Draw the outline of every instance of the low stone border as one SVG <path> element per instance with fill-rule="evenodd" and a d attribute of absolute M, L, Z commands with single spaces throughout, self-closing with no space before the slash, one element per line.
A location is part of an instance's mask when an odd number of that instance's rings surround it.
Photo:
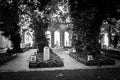
<path fill-rule="evenodd" d="M 61 58 L 51 51 L 50 56 L 50 60 L 48 60 L 44 61 L 41 53 L 40 53 L 36 55 L 37 57 L 37 61 L 35 62 L 29 62 L 29 68 L 46 68 L 50 67 L 48 68 L 53 67 L 63 67 L 64 65 L 64 64 Z"/>
<path fill-rule="evenodd" d="M 115 65 L 115 61 L 106 57 L 102 57 L 98 59 L 90 60 L 92 61 L 87 61 L 87 57 L 83 56 L 80 56 L 76 53 L 70 53 L 69 55 L 81 63 L 82 63 L 88 66 L 95 66 L 108 65 Z"/>

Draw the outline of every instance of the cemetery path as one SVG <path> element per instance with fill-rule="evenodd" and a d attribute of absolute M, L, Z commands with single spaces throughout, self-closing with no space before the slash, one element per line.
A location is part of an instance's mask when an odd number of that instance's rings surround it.
<path fill-rule="evenodd" d="M 64 67 L 62 68 L 69 69 L 81 69 L 79 68 L 85 69 L 89 67 L 87 66 L 86 66 L 83 64 L 77 61 L 76 60 L 69 56 L 69 51 L 65 51 L 64 49 L 60 48 L 53 48 L 53 50 L 61 59 L 62 57 L 62 59 L 64 63 Z"/>
<path fill-rule="evenodd" d="M 69 70 L 84 69 L 98 69 L 98 66 L 86 66 L 80 63 L 71 57 L 69 55 L 69 51 L 67 51 L 61 48 L 53 48 L 53 50 L 59 57 L 63 59 L 64 65 L 64 67 L 60 67 L 46 68 L 29 68 L 29 59 L 32 54 L 34 54 L 34 51 L 35 53 L 37 49 L 30 49 L 29 51 L 22 53 L 17 54 L 17 57 L 14 59 L 10 61 L 4 65 L 0 66 L 0 72 L 12 72 L 27 71 L 48 71 L 63 70 Z M 118 66 L 119 68 L 120 66 L 120 62 L 120 61 L 116 61 L 117 65 L 118 63 L 119 65 L 111 66 L 102 66 L 103 70 L 105 68 L 114 68 Z"/>
<path fill-rule="evenodd" d="M 82 64 L 77 61 L 71 57 L 69 55 L 69 51 L 65 51 L 64 49 L 60 48 L 53 48 L 53 50 L 56 54 L 62 58 L 64 63 L 64 67 L 60 67 L 46 68 L 34 68 L 36 69 L 32 68 L 32 69 L 28 67 L 29 63 L 29 59 L 32 54 L 34 54 L 34 51 L 35 53 L 37 49 L 32 49 L 26 52 L 22 53 L 18 53 L 16 58 L 10 61 L 4 65 L 3 64 L 0 68 L 0 71 L 4 72 L 5 71 L 40 71 L 38 70 L 42 71 L 47 70 L 52 70 L 50 71 L 55 70 L 59 70 L 74 69 L 82 69 L 83 68 L 84 69 L 89 68 L 89 67 Z"/>
<path fill-rule="evenodd" d="M 34 54 L 35 51 L 36 53 L 36 49 L 32 49 L 28 51 L 23 53 L 18 53 L 16 58 L 3 65 L 0 67 L 0 71 L 3 70 L 11 70 L 9 71 L 16 70 L 24 70 L 29 69 L 28 65 L 29 63 L 29 59 L 32 54 Z"/>

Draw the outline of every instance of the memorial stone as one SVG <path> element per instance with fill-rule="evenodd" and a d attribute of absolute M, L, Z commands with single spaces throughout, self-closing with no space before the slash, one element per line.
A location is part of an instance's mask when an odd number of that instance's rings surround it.
<path fill-rule="evenodd" d="M 36 60 L 36 55 L 32 55 L 30 61 L 32 62 L 36 62 L 37 58 Z"/>
<path fill-rule="evenodd" d="M 45 61 L 50 59 L 50 49 L 47 45 L 46 47 L 45 45 L 43 55 L 43 60 Z"/>
<path fill-rule="evenodd" d="M 93 56 L 92 55 L 88 55 L 88 61 L 89 61 L 93 60 Z"/>

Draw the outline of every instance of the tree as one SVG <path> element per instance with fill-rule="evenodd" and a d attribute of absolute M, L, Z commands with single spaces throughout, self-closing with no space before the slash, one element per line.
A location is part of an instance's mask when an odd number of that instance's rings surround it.
<path fill-rule="evenodd" d="M 25 23 L 29 24 L 25 26 L 29 26 L 27 27 L 32 28 L 34 30 L 35 42 L 34 42 L 38 47 L 40 53 L 44 52 L 43 51 L 43 48 L 46 46 L 48 46 L 48 42 L 46 38 L 45 33 L 48 27 L 49 20 L 48 13 L 47 14 L 48 8 L 46 8 L 50 6 L 47 4 L 51 1 L 49 0 L 32 0 L 34 1 L 30 1 L 28 5 L 28 3 L 26 4 L 22 4 L 21 6 L 21 10 L 26 13 L 22 13 L 20 16 L 24 16 L 24 20 L 22 20 L 23 18 L 21 17 L 21 20 L 20 25 L 23 25 L 24 28 L 25 25 L 23 24 L 27 24 Z M 25 16 L 26 14 L 26 18 Z"/>
<path fill-rule="evenodd" d="M 119 15 L 119 7 L 120 1 L 116 0 L 79 0 L 81 1 L 77 0 L 69 0 L 69 1 L 71 16 L 73 19 L 73 23 L 74 25 L 73 30 L 74 34 L 77 34 L 78 38 L 78 39 L 73 42 L 75 47 L 78 52 L 82 51 L 87 53 L 86 54 L 86 55 L 89 54 L 95 55 L 96 54 L 100 54 L 100 46 L 98 42 L 98 39 L 100 31 L 100 27 L 102 23 L 103 20 L 109 18 L 110 18 L 110 19 L 114 17 L 115 18 L 120 18 Z M 108 22 L 110 23 L 109 19 Z"/>
<path fill-rule="evenodd" d="M 20 51 L 20 46 L 21 38 L 19 32 L 20 28 L 17 24 L 19 20 L 18 15 L 19 17 L 18 10 L 18 5 L 16 0 L 1 0 L 0 5 L 0 21 L 1 19 L 0 27 L 0 31 L 1 29 L 4 33 L 2 34 L 6 37 L 10 37 L 9 38 L 11 41 L 13 45 L 13 50 L 16 51 Z"/>
<path fill-rule="evenodd" d="M 31 27 L 30 26 L 35 30 L 35 33 L 36 41 L 40 43 L 40 42 L 46 44 L 46 39 L 44 34 L 44 30 L 42 30 L 47 28 L 47 23 L 43 21 L 47 19 L 44 16 L 44 19 L 40 17 L 44 15 L 39 14 L 37 14 L 36 14 L 35 10 L 38 10 L 38 12 L 44 12 L 45 14 L 45 9 L 47 5 L 50 0 L 49 1 L 47 0 L 1 0 L 0 3 L 0 31 L 1 29 L 4 33 L 2 34 L 7 37 L 9 37 L 9 38 L 11 41 L 13 45 L 13 50 L 15 51 L 19 51 L 20 49 L 21 38 L 20 35 L 20 30 L 22 26 L 19 25 L 21 24 L 25 24 L 20 22 L 22 17 L 20 16 L 26 15 L 30 17 L 31 18 L 31 22 L 27 24 L 31 24 L 27 27 Z M 26 18 L 28 17 L 23 17 Z M 37 15 L 37 17 L 35 16 Z M 42 43 L 41 45 L 43 45 Z M 27 19 L 26 20 L 27 22 Z M 39 37 L 40 36 L 42 37 Z"/>
<path fill-rule="evenodd" d="M 38 11 L 36 11 L 35 13 L 34 11 L 32 22 L 33 20 L 33 24 L 31 26 L 32 28 L 35 32 L 35 43 L 37 44 L 39 51 L 39 52 L 43 52 L 43 48 L 46 46 L 48 46 L 48 42 L 46 38 L 45 33 L 48 27 L 48 22 L 46 21 L 47 19 L 47 17 L 43 16 L 45 17 L 41 17 L 42 15 L 38 13 L 42 13 Z"/>

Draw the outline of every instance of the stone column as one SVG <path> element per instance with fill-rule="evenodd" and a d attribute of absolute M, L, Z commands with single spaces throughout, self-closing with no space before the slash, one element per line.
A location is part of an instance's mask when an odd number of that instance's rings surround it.
<path fill-rule="evenodd" d="M 20 46 L 23 48 L 25 48 L 25 32 L 27 31 L 23 30 L 22 31 L 21 39 L 22 37 L 21 42 L 22 45 Z"/>
<path fill-rule="evenodd" d="M 51 47 L 54 47 L 54 32 L 55 31 L 51 30 Z"/>
<path fill-rule="evenodd" d="M 61 30 L 60 40 L 61 44 L 61 47 L 64 47 L 64 32 L 65 31 Z"/>
<path fill-rule="evenodd" d="M 72 48 L 72 34 L 73 33 L 69 32 L 69 39 L 70 45 Z"/>

